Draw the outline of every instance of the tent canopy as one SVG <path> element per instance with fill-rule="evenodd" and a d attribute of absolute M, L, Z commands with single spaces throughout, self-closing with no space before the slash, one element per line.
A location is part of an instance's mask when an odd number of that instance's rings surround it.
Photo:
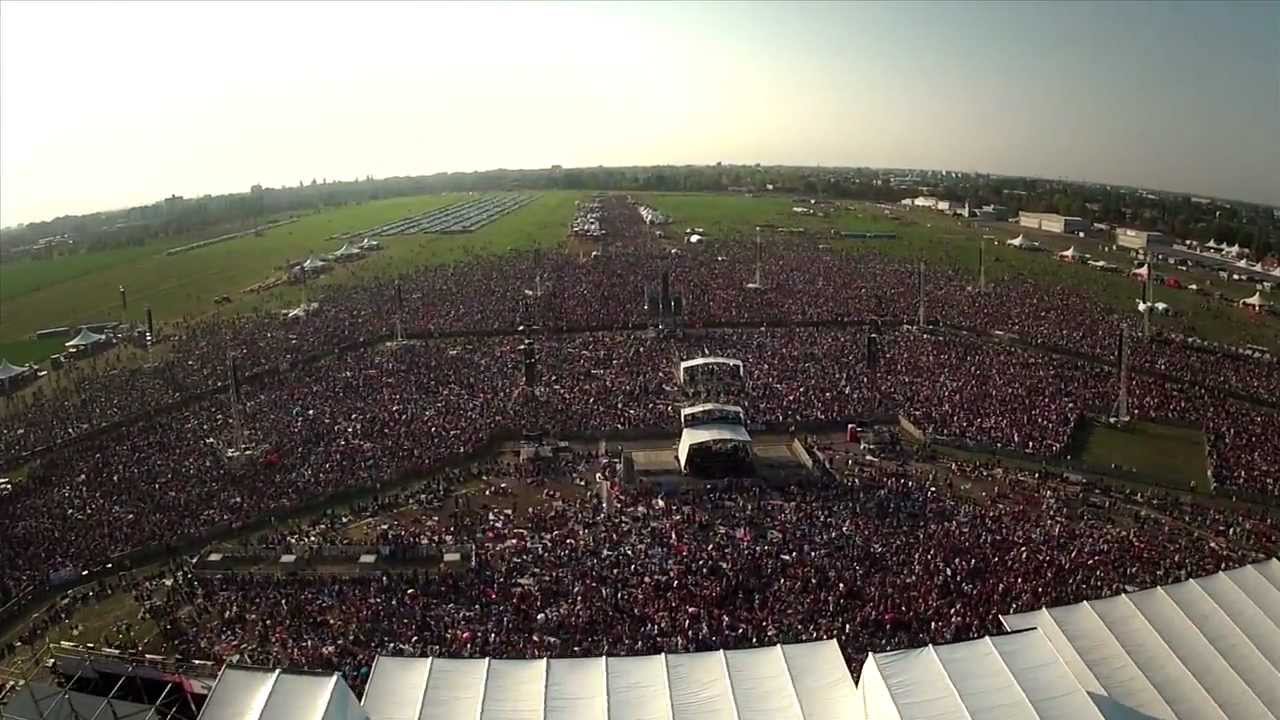
<path fill-rule="evenodd" d="M 1101 713 L 1041 632 L 1035 630 L 951 644 L 871 654 L 864 665 L 855 701 L 854 716 L 860 720 L 1105 720 Z"/>
<path fill-rule="evenodd" d="M 374 662 L 363 704 L 371 720 L 489 720 L 497 718 L 527 717 L 542 720 L 619 720 L 637 718 L 756 720 L 850 720 L 855 687 L 835 640 L 739 650 L 643 656 L 521 660 L 380 657 Z"/>
<path fill-rule="evenodd" d="M 326 268 L 329 264 L 312 256 L 307 259 L 302 265 L 303 270 L 316 270 Z"/>
<path fill-rule="evenodd" d="M 1057 256 L 1064 259 L 1072 260 L 1091 257 L 1088 254 L 1079 252 L 1072 245 L 1068 250 L 1058 253 Z"/>
<path fill-rule="evenodd" d="M 368 720 L 368 716 L 346 684 L 336 674 L 299 671 L 285 671 L 246 667 L 226 666 L 219 675 L 198 720 Z"/>
<path fill-rule="evenodd" d="M 1280 718 L 1280 561 L 1273 559 L 1184 582 L 1078 604 L 1044 609 L 1001 618 L 1009 629 L 1039 627 L 1081 686 L 1098 700 L 1099 708 L 1106 703 L 1122 705 L 1144 714 L 1135 717 L 1178 718 Z"/>
<path fill-rule="evenodd" d="M 1239 301 L 1239 304 L 1254 307 L 1263 307 L 1269 304 L 1262 296 L 1260 292 L 1255 292 L 1252 296 L 1243 299 Z"/>
<path fill-rule="evenodd" d="M 735 424 L 710 424 L 686 428 L 682 432 L 678 448 L 678 459 L 682 468 L 687 467 L 687 459 L 692 448 L 703 444 L 715 442 L 751 444 L 752 440 L 744 426 Z"/>
<path fill-rule="evenodd" d="M 64 344 L 67 347 L 75 347 L 90 346 L 104 340 L 105 336 L 92 332 L 86 328 L 82 328 L 79 334 L 73 339 Z"/>
<path fill-rule="evenodd" d="M 24 367 L 20 366 L 16 366 L 8 362 L 7 359 L 0 359 L 0 381 L 8 380 L 17 377 L 33 372 L 34 368 L 28 366 Z"/>
<path fill-rule="evenodd" d="M 743 365 L 742 361 L 731 358 L 715 356 L 708 356 L 691 359 L 681 362 L 679 367 L 680 381 L 685 382 L 687 371 L 692 368 L 707 365 L 726 365 L 735 367 L 739 375 L 743 376 Z"/>
<path fill-rule="evenodd" d="M 361 250 L 347 243 L 334 253 L 337 256 L 353 256 L 362 254 Z"/>

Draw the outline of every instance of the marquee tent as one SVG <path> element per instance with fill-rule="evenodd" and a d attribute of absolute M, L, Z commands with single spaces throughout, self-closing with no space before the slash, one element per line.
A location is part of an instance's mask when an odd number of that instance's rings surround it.
<path fill-rule="evenodd" d="M 1012 247 L 1022 249 L 1039 248 L 1039 243 L 1033 240 L 1026 239 L 1022 234 L 1012 239 L 1007 240 L 1005 244 Z"/>
<path fill-rule="evenodd" d="M 322 272 L 329 269 L 329 264 L 314 257 L 309 257 L 300 267 L 306 272 Z"/>
<path fill-rule="evenodd" d="M 86 328 L 82 328 L 79 334 L 73 339 L 64 344 L 67 348 L 79 347 L 86 347 L 94 345 L 105 340 L 105 336 L 93 332 Z"/>
<path fill-rule="evenodd" d="M 1270 304 L 1261 296 L 1261 292 L 1255 292 L 1252 296 L 1240 300 L 1238 304 L 1241 306 L 1245 306 L 1255 308 L 1262 308 L 1267 306 Z"/>
<path fill-rule="evenodd" d="M 342 246 L 339 250 L 335 251 L 333 255 L 335 259 L 346 260 L 358 258 L 363 256 L 362 251 L 356 247 L 354 247 L 347 243 Z"/>
<path fill-rule="evenodd" d="M 851 720 L 855 687 L 835 640 L 738 650 L 626 657 L 518 660 L 379 657 L 373 666 L 363 701 L 370 720 L 492 720 L 500 718 L 536 718 L 540 720 L 636 720 L 652 718 L 675 720 Z"/>
<path fill-rule="evenodd" d="M 739 375 L 744 377 L 744 369 L 742 361 L 733 358 L 710 356 L 706 356 L 680 362 L 679 371 L 680 383 L 686 382 L 686 374 L 689 369 L 706 365 L 726 365 L 736 367 Z"/>
<path fill-rule="evenodd" d="M 682 469 L 688 469 L 687 460 L 692 449 L 697 446 L 713 442 L 743 444 L 750 446 L 752 441 L 750 436 L 743 425 L 729 424 L 708 424 L 683 429 L 678 448 L 678 459 Z"/>
<path fill-rule="evenodd" d="M 1085 253 L 1077 252 L 1073 246 L 1067 250 L 1059 253 L 1057 253 L 1057 257 L 1062 260 L 1072 262 L 1078 262 L 1083 260 L 1087 260 L 1091 256 Z"/>
<path fill-rule="evenodd" d="M 710 417 L 723 418 L 727 416 L 735 419 L 739 424 L 746 425 L 745 411 L 739 406 L 716 403 L 701 403 L 682 408 L 680 412 L 681 416 L 682 426 L 687 425 L 691 419 L 704 414 Z"/>
<path fill-rule="evenodd" d="M 226 666 L 220 674 L 199 716 L 199 720 L 368 720 L 369 716 L 346 684 L 337 674 L 299 671 L 285 671 L 233 666 Z"/>
<path fill-rule="evenodd" d="M 1273 559 L 1175 584 L 1072 605 L 1044 609 L 1002 617 L 1008 629 L 1039 628 L 1080 684 L 1102 709 L 1116 703 L 1137 712 L 1131 717 L 1176 720 L 1245 718 L 1267 720 L 1280 717 L 1280 561 Z"/>
<path fill-rule="evenodd" d="M 5 359 L 0 359 L 0 382 L 6 382 L 34 372 L 34 368 L 30 366 L 17 366 L 10 363 Z"/>
<path fill-rule="evenodd" d="M 1129 275 L 1145 280 L 1149 271 L 1149 265 L 1144 265 L 1138 268 L 1131 271 Z"/>
<path fill-rule="evenodd" d="M 366 251 L 376 251 L 382 249 L 380 242 L 377 241 L 370 238 L 364 238 L 361 243 L 356 246 L 359 250 Z"/>
<path fill-rule="evenodd" d="M 1070 672 L 1043 633 L 1033 630 L 951 644 L 871 654 L 864 664 L 854 703 L 854 717 L 858 720 L 1108 720 L 1127 716 L 1102 714 Z"/>

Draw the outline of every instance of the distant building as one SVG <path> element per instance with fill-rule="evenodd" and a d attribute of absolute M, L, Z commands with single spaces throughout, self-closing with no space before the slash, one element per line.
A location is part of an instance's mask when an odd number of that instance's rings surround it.
<path fill-rule="evenodd" d="M 1034 213 L 1022 212 L 1019 216 L 1019 224 L 1025 227 L 1059 233 L 1067 233 L 1072 234 L 1089 230 L 1089 224 L 1084 218 L 1064 216 L 1054 213 Z"/>
<path fill-rule="evenodd" d="M 1144 249 L 1150 244 L 1164 245 L 1169 243 L 1169 238 L 1162 233 L 1153 231 L 1146 231 L 1129 228 L 1116 228 L 1116 243 L 1122 247 L 1132 249 Z"/>
<path fill-rule="evenodd" d="M 1003 221 L 1008 220 L 1010 213 L 1008 206 L 988 204 L 981 207 L 976 213 L 978 218 Z"/>
<path fill-rule="evenodd" d="M 913 200 L 914 207 L 931 208 L 936 208 L 938 202 L 938 198 L 931 196 L 919 196 Z"/>

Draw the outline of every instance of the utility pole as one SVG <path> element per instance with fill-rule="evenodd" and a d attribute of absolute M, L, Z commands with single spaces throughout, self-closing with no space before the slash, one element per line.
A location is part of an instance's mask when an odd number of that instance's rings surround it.
<path fill-rule="evenodd" d="M 1144 254 L 1146 261 L 1146 275 L 1144 283 L 1144 296 L 1143 300 L 1147 310 L 1143 313 L 1143 336 L 1144 340 L 1149 340 L 1151 333 L 1151 315 L 1153 311 L 1153 284 L 1154 272 L 1153 263 L 1154 255 L 1148 245 L 1144 250 Z"/>

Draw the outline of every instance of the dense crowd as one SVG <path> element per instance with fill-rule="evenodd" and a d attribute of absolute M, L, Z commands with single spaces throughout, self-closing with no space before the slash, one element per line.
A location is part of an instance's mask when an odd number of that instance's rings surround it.
<path fill-rule="evenodd" d="M 856 673 L 865 652 L 962 639 L 999 630 L 999 614 L 1088 599 L 1213 572 L 1257 558 L 1256 550 L 1280 538 L 1273 522 L 1164 499 L 1148 505 L 1140 498 L 1099 494 L 1030 473 L 988 468 L 885 463 L 845 466 L 845 458 L 833 456 L 840 481 L 825 485 L 659 499 L 640 491 L 623 492 L 607 516 L 593 496 L 531 508 L 521 523 L 526 541 L 513 548 L 505 533 L 477 527 L 478 562 L 471 570 L 430 575 L 406 574 L 291 577 L 179 573 L 174 583 L 153 583 L 138 592 L 172 650 L 184 656 L 338 670 L 359 688 L 376 654 L 519 657 L 619 655 L 735 648 L 837 637 Z M 981 499 L 954 489 L 974 479 L 988 487 Z"/>
<path fill-rule="evenodd" d="M 228 356 L 237 357 L 247 380 L 246 425 L 251 443 L 262 448 L 258 463 L 228 464 L 219 449 L 240 441 L 223 395 L 143 419 L 127 429 L 41 456 L 0 505 L 0 605 L 25 588 L 43 586 L 53 572 L 90 570 L 137 548 L 169 545 L 207 530 L 293 509 L 333 491 L 379 486 L 479 450 L 498 432 L 536 429 L 561 434 L 596 434 L 622 428 L 677 428 L 680 404 L 715 396 L 682 388 L 675 369 L 680 359 L 720 354 L 744 361 L 746 387 L 731 394 L 752 423 L 830 422 L 900 411 L 928 434 L 1043 456 L 1061 455 L 1082 412 L 1105 412 L 1116 393 L 1115 373 L 1102 365 L 951 331 L 931 334 L 891 329 L 913 315 L 916 271 L 906 263 L 877 255 L 845 256 L 800 239 L 765 254 L 764 291 L 744 287 L 754 272 L 755 252 L 747 243 L 723 243 L 676 254 L 654 251 L 638 211 L 615 198 L 603 202 L 600 222 L 609 239 L 596 254 L 530 253 L 470 257 L 457 264 L 417 269 L 394 280 L 370 277 L 314 291 L 320 308 L 295 323 L 265 314 L 184 321 L 167 329 L 166 349 L 145 367 L 125 368 L 110 356 L 82 363 L 36 395 L 38 403 L 7 416 L 0 454 L 9 457 L 212 387 L 225 379 Z M 1274 469 L 1280 446 L 1276 411 L 1225 395 L 1225 388 L 1268 402 L 1278 398 L 1276 364 L 1196 349 L 1178 341 L 1142 346 L 1134 364 L 1182 379 L 1174 382 L 1135 373 L 1130 398 L 1135 415 L 1205 428 L 1213 477 L 1219 489 L 1280 496 Z M 1004 330 L 1027 342 L 1105 358 L 1113 353 L 1121 320 L 1077 290 L 1013 279 L 978 294 L 956 273 L 928 270 L 928 312 L 945 324 L 978 331 Z M 641 285 L 655 285 L 666 271 L 685 300 L 688 333 L 657 337 L 635 330 L 651 324 Z M 884 318 L 882 368 L 865 370 L 865 327 L 758 327 L 786 323 L 858 323 Z M 392 348 L 373 346 L 332 354 L 334 348 L 391 333 L 397 315 L 414 335 L 463 335 Z M 520 346 L 529 338 L 536 347 L 538 387 L 520 389 Z M 521 327 L 605 330 L 568 334 L 516 333 Z"/>

